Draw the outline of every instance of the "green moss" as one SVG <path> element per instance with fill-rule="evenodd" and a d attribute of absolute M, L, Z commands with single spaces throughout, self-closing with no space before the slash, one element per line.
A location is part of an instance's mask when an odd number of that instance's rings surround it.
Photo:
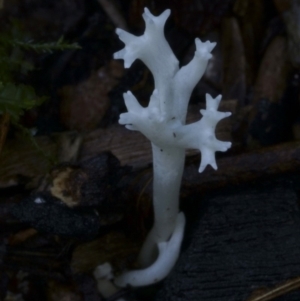
<path fill-rule="evenodd" d="M 32 71 L 34 69 L 34 65 L 26 59 L 26 53 L 33 51 L 39 54 L 46 53 L 51 53 L 54 51 L 61 51 L 81 48 L 77 43 L 68 43 L 64 41 L 63 37 L 54 42 L 37 43 L 28 38 L 28 34 L 22 32 L 20 24 L 16 21 L 12 21 L 7 30 L 0 31 L 0 115 L 5 114 L 9 114 L 11 122 L 23 133 L 30 139 L 35 147 L 38 147 L 30 133 L 30 131 L 22 126 L 19 121 L 24 112 L 38 106 L 45 101 L 46 97 L 39 97 L 32 86 L 23 84 L 19 82 L 18 78 L 26 76 L 28 72 Z"/>

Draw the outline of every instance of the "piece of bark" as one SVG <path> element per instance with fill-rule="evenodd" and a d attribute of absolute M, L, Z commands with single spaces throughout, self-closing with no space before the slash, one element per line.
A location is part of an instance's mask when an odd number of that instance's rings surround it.
<path fill-rule="evenodd" d="M 222 94 L 224 99 L 237 99 L 240 105 L 244 105 L 245 101 L 246 91 L 246 60 L 243 40 L 238 22 L 235 18 L 231 17 L 229 18 L 225 18 L 222 22 L 222 36 L 223 70 L 223 77 Z"/>
<path fill-rule="evenodd" d="M 281 36 L 277 36 L 272 40 L 265 53 L 260 66 L 258 73 L 257 78 L 254 89 L 254 96 L 252 102 L 253 105 L 256 105 L 260 99 L 265 98 L 272 102 L 276 103 L 279 102 L 286 87 L 287 76 L 290 70 L 290 67 L 287 58 L 287 43 L 286 38 Z"/>
<path fill-rule="evenodd" d="M 176 301 L 197 300 L 239 301 L 244 300 L 256 289 L 277 284 L 300 275 L 299 249 L 300 245 L 300 214 L 296 195 L 288 180 L 249 187 L 242 187 L 239 191 L 235 188 L 218 196 L 209 196 L 201 200 L 202 206 L 191 209 L 190 214 L 187 210 L 187 235 L 185 249 L 178 262 L 173 273 L 166 280 L 163 288 L 156 297 L 156 301 L 172 300 Z M 298 291 L 277 300 L 294 301 L 299 300 L 300 292 Z M 194 218 L 194 222 L 189 225 L 189 214 Z"/>
<path fill-rule="evenodd" d="M 99 129 L 91 132 L 84 137 L 82 148 L 79 155 L 79 160 L 82 161 L 96 156 L 105 151 L 111 151 L 120 161 L 122 165 L 146 165 L 152 162 L 151 146 L 149 141 L 140 133 L 127 130 L 125 127 L 116 124 L 104 129 Z M 7 142 L 3 150 L 0 160 L 0 188 L 11 187 L 26 184 L 33 181 L 30 187 L 36 187 L 39 183 L 39 179 L 43 177 L 49 170 L 51 166 L 51 162 L 36 149 L 30 141 L 26 141 L 20 139 Z M 54 139 L 46 136 L 34 138 L 38 145 L 46 154 L 54 158 L 58 157 L 60 144 L 57 135 Z"/>
<path fill-rule="evenodd" d="M 286 172 L 292 172 L 297 171 L 300 167 L 300 146 L 299 142 L 288 143 L 261 149 L 243 154 L 218 159 L 218 170 L 214 171 L 208 167 L 203 174 L 198 174 L 198 168 L 200 159 L 198 155 L 194 158 L 187 161 L 183 181 L 183 187 L 190 190 L 197 189 L 201 190 L 214 189 L 236 183 L 241 183 L 255 179 L 275 175 Z M 0 161 L 0 182 L 2 186 L 11 184 L 11 186 L 16 185 L 18 176 L 35 178 L 44 175 L 47 171 L 47 165 L 44 158 L 37 156 L 37 152 L 31 148 L 26 150 L 23 144 L 23 149 L 14 154 L 13 150 L 10 157 L 7 152 L 7 161 Z M 142 148 L 141 140 L 128 140 L 139 133 L 127 131 L 122 126 L 117 126 L 124 134 L 122 137 L 124 145 L 120 145 L 120 161 L 124 164 L 130 164 L 138 162 L 137 158 L 144 158 L 143 166 L 149 164 L 151 159 L 151 153 L 149 147 Z M 92 144 L 90 148 L 83 149 L 80 158 L 82 160 L 92 157 L 96 154 L 100 153 L 102 149 L 98 145 L 101 141 L 101 135 L 95 131 L 91 140 L 84 142 Z M 47 145 L 55 151 L 55 145 L 50 138 L 42 137 L 38 139 L 47 150 Z M 146 179 L 143 182 L 151 186 L 150 180 L 152 173 L 150 168 L 145 174 Z M 113 141 L 108 140 L 103 145 L 113 145 Z M 111 132 L 110 140 L 113 140 L 114 132 Z M 93 149 L 96 149 L 95 153 L 89 152 Z M 126 152 L 124 156 L 121 146 Z M 142 134 L 139 139 L 143 139 Z M 108 137 L 102 133 L 104 137 Z M 12 182 L 15 178 L 16 182 Z M 148 143 L 145 139 L 145 144 Z"/>
<path fill-rule="evenodd" d="M 267 49 L 260 66 L 254 89 L 253 99 L 251 100 L 252 110 L 249 116 L 249 132 L 247 142 L 250 147 L 258 145 L 270 145 L 284 141 L 288 135 L 289 129 L 290 118 L 288 114 L 289 103 L 289 99 L 284 98 L 284 93 L 287 86 L 287 81 L 290 70 L 290 65 L 287 59 L 287 47 L 286 38 L 277 35 L 270 44 Z"/>
<path fill-rule="evenodd" d="M 294 67 L 299 68 L 300 64 L 300 45 L 299 47 L 300 40 L 300 36 L 299 32 L 300 30 L 299 13 L 300 9 L 300 5 L 299 1 L 295 0 L 284 0 L 282 1 L 278 0 L 274 0 L 276 7 L 280 12 L 286 28 L 288 41 L 288 46 L 289 58 L 292 63 Z"/>
<path fill-rule="evenodd" d="M 247 63 L 245 67 L 246 73 L 246 78 L 247 88 L 252 87 L 255 75 L 257 71 L 259 59 L 259 51 L 261 47 L 262 39 L 264 35 L 265 31 L 266 24 L 264 24 L 264 9 L 266 9 L 264 6 L 264 2 L 260 0 L 238 0 L 234 2 L 233 12 L 239 16 L 240 29 L 244 45 L 244 51 Z"/>
<path fill-rule="evenodd" d="M 300 142 L 294 142 L 270 147 L 234 156 L 221 158 L 218 161 L 218 170 L 216 171 L 209 167 L 201 174 L 198 173 L 198 159 L 197 157 L 189 159 L 193 162 L 187 162 L 182 183 L 185 193 L 190 194 L 189 190 L 198 191 L 199 193 L 227 186 L 249 182 L 262 179 L 269 177 L 287 173 L 297 172 L 300 167 Z"/>
<path fill-rule="evenodd" d="M 130 165 L 134 163 L 138 165 L 152 162 L 151 161 L 151 146 L 149 141 L 140 133 L 136 131 L 129 131 L 123 126 L 115 124 L 108 128 L 95 130 L 87 135 L 84 139 L 79 159 L 87 159 L 94 156 L 102 151 L 110 151 L 120 160 L 121 164 L 128 164 Z"/>
<path fill-rule="evenodd" d="M 109 106 L 110 102 L 108 94 L 118 82 L 116 74 L 120 76 L 124 69 L 120 62 L 112 61 L 106 66 L 102 67 L 91 75 L 88 79 L 76 85 L 65 86 L 59 91 L 62 98 L 60 106 L 60 115 L 61 121 L 67 129 L 74 130 L 85 131 L 95 129 L 99 125 Z"/>
<path fill-rule="evenodd" d="M 40 193 L 31 196 L 28 198 L 13 206 L 11 210 L 11 214 L 24 223 L 29 224 L 39 232 L 54 235 L 59 235 L 63 237 L 69 237 L 83 240 L 92 239 L 96 237 L 101 226 L 101 221 L 96 211 L 92 209 L 78 210 L 74 210 L 61 204 L 58 199 L 52 197 L 46 194 L 40 194 Z"/>

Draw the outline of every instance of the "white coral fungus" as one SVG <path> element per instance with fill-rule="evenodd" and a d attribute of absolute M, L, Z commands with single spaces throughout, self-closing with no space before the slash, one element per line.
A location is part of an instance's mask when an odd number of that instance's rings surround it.
<path fill-rule="evenodd" d="M 126 272 L 114 281 L 120 286 L 132 285 L 137 286 L 152 284 L 164 278 L 170 272 L 178 257 L 183 235 L 185 221 L 183 213 L 179 213 L 179 193 L 185 158 L 185 149 L 190 148 L 198 149 L 201 153 L 200 173 L 209 165 L 216 169 L 215 151 L 225 151 L 232 146 L 230 142 L 219 141 L 215 136 L 215 127 L 220 120 L 232 114 L 218 111 L 218 106 L 222 96 L 214 98 L 206 93 L 206 109 L 201 110 L 202 118 L 197 122 L 187 125 L 185 123 L 189 99 L 193 89 L 205 72 L 209 60 L 212 56 L 211 52 L 216 44 L 208 41 L 202 42 L 198 37 L 195 41 L 196 45 L 196 50 L 193 58 L 187 65 L 180 68 L 177 60 L 164 36 L 164 25 L 170 14 L 170 9 L 157 16 L 152 15 L 146 7 L 143 14 L 146 25 L 145 33 L 141 36 L 135 36 L 121 29 L 115 30 L 125 47 L 113 55 L 115 59 L 123 59 L 125 68 L 129 68 L 136 59 L 142 60 L 153 74 L 155 89 L 146 108 L 141 106 L 133 94 L 129 91 L 123 95 L 128 112 L 121 114 L 119 122 L 131 130 L 138 130 L 151 141 L 153 153 L 153 182 L 154 224 L 140 252 L 139 261 L 143 269 L 135 271 Z"/>

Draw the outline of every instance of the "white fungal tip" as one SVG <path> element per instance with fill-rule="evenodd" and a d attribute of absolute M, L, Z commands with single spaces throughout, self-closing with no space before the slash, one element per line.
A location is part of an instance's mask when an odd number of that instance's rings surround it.
<path fill-rule="evenodd" d="M 208 49 L 210 52 L 214 49 L 215 45 L 216 47 L 216 42 L 211 42 L 210 44 L 209 42 Z"/>
<path fill-rule="evenodd" d="M 123 30 L 119 28 L 118 28 L 117 27 L 115 31 L 118 36 L 121 32 Z"/>
<path fill-rule="evenodd" d="M 130 68 L 130 67 L 132 64 L 133 63 L 127 60 L 124 60 L 124 68 L 126 69 Z"/>
<path fill-rule="evenodd" d="M 128 90 L 127 92 L 123 93 L 123 98 L 126 99 L 132 96 L 133 95 L 131 91 Z"/>
<path fill-rule="evenodd" d="M 162 16 L 166 19 L 170 16 L 171 10 L 170 9 L 166 9 L 162 14 Z"/>
<path fill-rule="evenodd" d="M 205 165 L 203 164 L 201 164 L 198 171 L 200 173 L 202 173 L 205 168 Z"/>
<path fill-rule="evenodd" d="M 219 95 L 214 99 L 218 102 L 220 102 L 222 98 L 222 97 L 221 93 L 220 95 Z"/>
<path fill-rule="evenodd" d="M 120 51 L 114 53 L 113 56 L 114 59 L 124 59 L 125 49 L 121 49 Z"/>
<path fill-rule="evenodd" d="M 225 149 L 222 151 L 227 151 L 230 147 L 231 149 L 232 143 L 230 142 L 224 142 L 225 145 L 223 149 Z"/>
<path fill-rule="evenodd" d="M 216 162 L 211 162 L 210 164 L 214 170 L 217 170 L 218 168 L 216 164 Z"/>
<path fill-rule="evenodd" d="M 148 16 L 152 16 L 152 15 L 147 7 L 144 8 L 144 13 L 148 15 Z"/>

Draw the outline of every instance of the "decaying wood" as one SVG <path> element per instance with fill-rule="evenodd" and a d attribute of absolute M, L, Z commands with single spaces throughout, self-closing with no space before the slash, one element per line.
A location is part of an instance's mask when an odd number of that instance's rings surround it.
<path fill-rule="evenodd" d="M 246 92 L 246 60 L 244 46 L 242 37 L 238 22 L 236 18 L 230 17 L 232 18 L 225 18 L 222 23 L 222 32 L 223 76 L 223 80 L 222 93 L 224 99 L 237 99 L 239 102 L 239 104 L 244 104 L 245 100 Z"/>
<path fill-rule="evenodd" d="M 99 129 L 91 132 L 82 137 L 73 132 L 68 133 L 56 134 L 51 137 L 36 137 L 36 140 L 41 149 L 49 156 L 57 159 L 56 161 L 60 164 L 63 160 L 74 161 L 78 153 L 78 159 L 82 161 L 98 155 L 102 152 L 109 151 L 113 153 L 120 161 L 122 165 L 146 166 L 152 162 L 152 155 L 150 142 L 140 133 L 136 131 L 130 131 L 117 123 L 107 128 Z M 7 142 L 0 158 L 0 187 L 8 187 L 26 183 L 34 179 L 38 179 L 49 171 L 50 164 L 44 156 L 38 151 L 34 147 L 31 142 L 22 139 Z M 231 119 L 227 118 L 220 123 L 217 128 L 217 137 L 222 140 L 231 140 L 231 130 L 232 126 Z M 198 105 L 194 105 L 189 108 L 188 121 L 189 123 L 200 119 L 201 116 L 199 110 L 204 107 Z M 227 111 L 234 111 L 236 107 L 236 100 L 223 102 L 220 106 L 220 110 Z M 196 151 L 189 151 L 190 155 Z"/>
<path fill-rule="evenodd" d="M 95 156 L 104 151 L 111 151 L 120 160 L 122 164 L 130 164 L 144 165 L 151 162 L 152 158 L 150 142 L 140 134 L 141 133 L 129 131 L 120 125 L 113 125 L 106 129 L 99 129 L 92 132 L 84 137 L 81 151 L 79 155 L 79 160 L 84 160 Z M 0 187 L 6 187 L 13 186 L 27 182 L 34 178 L 38 178 L 46 174 L 49 170 L 50 164 L 45 157 L 40 154 L 38 150 L 34 148 L 30 141 L 19 140 L 15 140 L 6 143 L 0 161 Z M 60 152 L 59 148 L 60 143 L 56 134 L 55 139 L 50 137 L 37 137 L 36 140 L 41 149 L 50 156 L 56 158 Z"/>
<path fill-rule="evenodd" d="M 248 145 L 251 147 L 255 147 L 258 145 L 270 145 L 281 142 L 286 140 L 289 132 L 291 132 L 291 128 L 288 127 L 292 120 L 288 120 L 288 109 L 291 105 L 291 100 L 288 96 L 284 98 L 284 93 L 287 87 L 287 80 L 291 69 L 290 63 L 288 61 L 286 37 L 277 36 L 272 40 L 265 53 L 260 66 L 254 89 L 254 94 L 252 100 L 251 99 L 252 110 L 249 116 L 249 130 L 247 140 Z"/>
<path fill-rule="evenodd" d="M 281 98 L 286 87 L 287 81 L 287 76 L 290 70 L 290 66 L 287 59 L 287 45 L 286 38 L 279 36 L 272 41 L 267 49 L 260 66 L 255 85 L 254 90 L 254 96 L 252 102 L 255 106 L 259 100 L 263 98 L 267 99 L 271 102 L 278 102 Z"/>
<path fill-rule="evenodd" d="M 265 32 L 261 29 L 266 27 L 264 23 L 264 5 L 263 1 L 259 0 L 237 0 L 234 4 L 233 10 L 239 17 L 239 21 L 241 33 L 244 45 L 245 56 L 247 64 L 246 65 L 246 69 L 247 89 L 252 86 L 255 78 L 259 61 L 259 52 L 261 47 L 261 43 Z"/>
<path fill-rule="evenodd" d="M 268 176 L 297 171 L 300 167 L 300 142 L 292 142 L 245 153 L 218 159 L 218 170 L 214 171 L 209 167 L 201 174 L 198 173 L 198 167 L 200 159 L 198 155 L 187 160 L 183 181 L 183 191 L 205 191 L 228 185 L 242 183 Z M 120 126 L 117 125 L 113 127 L 114 131 L 110 128 L 109 136 L 106 130 L 98 130 L 91 133 L 89 139 L 85 141 L 80 158 L 83 160 L 94 156 L 105 150 L 113 150 L 113 153 L 118 156 L 123 164 L 129 164 L 139 162 L 137 158 L 145 160 L 143 166 L 151 162 L 151 155 L 148 143 L 144 137 L 136 132 L 130 132 Z M 45 158 L 41 156 L 29 145 L 24 144 L 19 147 L 19 152 L 8 151 L 16 146 L 13 144 L 10 149 L 10 143 L 9 143 L 0 163 L 0 168 L 1 172 L 0 183 L 4 186 L 13 186 L 26 177 L 33 178 L 44 175 L 48 170 L 48 164 Z M 38 140 L 40 146 L 47 150 L 51 150 L 53 155 L 56 153 L 56 146 L 53 140 L 41 136 Z M 147 170 L 145 174 L 142 168 L 141 173 L 144 173 L 143 180 L 151 188 L 151 182 L 150 180 L 152 173 L 151 169 Z M 102 146 L 99 144 L 102 136 Z M 145 190 L 144 184 L 141 188 Z M 116 148 L 117 144 L 121 147 Z M 90 147 L 87 146 L 89 142 Z"/>
<path fill-rule="evenodd" d="M 279 145 L 245 153 L 239 155 L 221 158 L 218 161 L 218 170 L 214 171 L 212 168 L 208 168 L 201 174 L 198 173 L 198 165 L 194 164 L 196 160 L 198 163 L 198 158 L 193 159 L 194 162 L 186 165 L 183 180 L 183 188 L 186 192 L 193 188 L 193 193 L 195 193 L 195 189 L 201 192 L 223 187 L 229 185 L 240 184 L 250 182 L 254 180 L 286 173 L 298 171 L 300 167 L 300 142 L 293 142 Z"/>
<path fill-rule="evenodd" d="M 193 156 L 188 158 L 183 176 L 181 195 L 184 198 L 197 194 L 204 195 L 209 192 L 226 187 L 234 186 L 273 177 L 281 174 L 297 172 L 300 167 L 300 142 L 295 143 L 289 143 L 236 155 L 218 159 L 218 170 L 216 171 L 209 167 L 200 175 L 198 169 L 200 160 L 198 155 Z M 151 202 L 152 186 L 152 168 L 147 168 L 140 171 L 134 175 L 129 176 L 133 178 L 128 181 L 129 191 L 133 190 L 136 194 L 138 210 L 143 217 L 148 215 L 151 210 L 143 207 L 151 206 Z"/>
<path fill-rule="evenodd" d="M 151 163 L 151 149 L 150 142 L 140 133 L 136 131 L 129 131 L 121 125 L 115 124 L 110 127 L 105 129 L 99 129 L 88 134 L 84 139 L 82 148 L 79 160 L 90 158 L 98 154 L 102 151 L 111 151 L 121 162 L 121 164 L 128 164 L 130 165 L 134 163 L 139 164 Z"/>
<path fill-rule="evenodd" d="M 292 63 L 295 67 L 299 68 L 300 62 L 300 35 L 299 30 L 300 26 L 299 17 L 299 2 L 294 0 L 283 0 L 285 1 L 276 0 L 275 3 L 277 8 L 280 12 L 285 24 L 287 32 L 288 43 L 289 53 L 289 58 Z"/>
<path fill-rule="evenodd" d="M 173 273 L 166 280 L 163 288 L 157 296 L 156 301 L 172 300 L 183 301 L 190 300 L 217 301 L 239 301 L 246 300 L 255 289 L 273 286 L 278 283 L 300 276 L 299 250 L 300 246 L 300 227 L 299 210 L 296 193 L 291 187 L 289 179 L 285 182 L 275 181 L 266 185 L 262 184 L 237 190 L 233 189 L 218 196 L 208 196 L 201 200 L 201 208 L 194 206 L 192 210 L 187 210 L 187 221 L 190 221 L 189 214 L 193 215 L 196 226 L 194 233 L 188 232 L 188 242 Z M 298 301 L 300 297 L 299 289 L 286 296 L 285 301 Z"/>

